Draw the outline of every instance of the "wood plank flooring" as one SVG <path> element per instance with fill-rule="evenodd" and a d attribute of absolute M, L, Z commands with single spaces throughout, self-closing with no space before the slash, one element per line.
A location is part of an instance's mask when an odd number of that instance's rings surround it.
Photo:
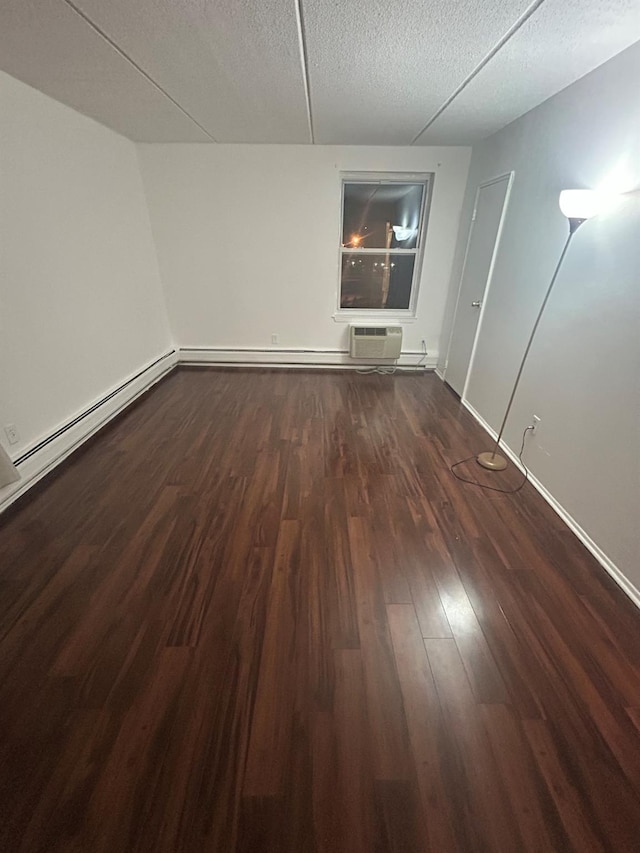
<path fill-rule="evenodd" d="M 415 853 L 461 851 L 640 851 L 640 614 L 529 485 L 515 496 L 484 492 L 453 479 L 448 464 L 487 447 L 487 438 L 435 375 L 360 376 L 352 373 L 184 370 L 172 374 L 0 520 L 0 850 L 10 853 L 188 853 Z M 489 474 L 470 462 L 469 473 L 515 484 L 518 473 Z"/>

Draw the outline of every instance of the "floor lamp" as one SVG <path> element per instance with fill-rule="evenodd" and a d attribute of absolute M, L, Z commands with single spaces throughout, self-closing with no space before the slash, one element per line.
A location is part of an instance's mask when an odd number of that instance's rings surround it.
<path fill-rule="evenodd" d="M 579 227 L 585 220 L 594 216 L 602 209 L 603 196 L 595 190 L 565 190 L 560 193 L 559 202 L 561 211 L 567 217 L 569 224 L 569 233 L 557 263 L 528 340 L 517 374 L 495 444 L 492 450 L 480 453 L 476 458 L 479 465 L 486 469 L 493 471 L 501 471 L 507 467 L 507 459 L 497 452 L 520 380 L 535 336 L 541 319 L 554 286 L 560 269 L 573 236 Z"/>

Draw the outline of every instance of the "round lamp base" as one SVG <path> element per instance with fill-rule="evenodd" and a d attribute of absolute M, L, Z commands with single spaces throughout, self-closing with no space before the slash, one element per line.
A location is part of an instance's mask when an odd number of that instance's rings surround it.
<path fill-rule="evenodd" d="M 501 471 L 507 468 L 507 460 L 499 454 L 492 451 L 481 452 L 477 457 L 477 461 L 483 468 L 494 471 Z"/>

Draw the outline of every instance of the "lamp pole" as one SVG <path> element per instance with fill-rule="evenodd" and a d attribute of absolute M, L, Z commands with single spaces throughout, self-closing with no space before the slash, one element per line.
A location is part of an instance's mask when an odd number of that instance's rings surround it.
<path fill-rule="evenodd" d="M 497 453 L 507 421 L 524 368 L 529 353 L 540 322 L 572 238 L 576 230 L 585 220 L 577 218 L 569 218 L 569 233 L 557 263 L 528 340 L 517 374 L 496 441 L 493 450 L 480 453 L 477 457 L 478 464 L 487 469 L 495 471 L 504 470 L 507 466 L 507 461 L 504 456 Z"/>

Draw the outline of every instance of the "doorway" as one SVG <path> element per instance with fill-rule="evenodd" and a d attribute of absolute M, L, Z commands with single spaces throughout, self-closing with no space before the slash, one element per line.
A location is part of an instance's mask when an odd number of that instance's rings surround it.
<path fill-rule="evenodd" d="M 473 358 L 479 333 L 498 248 L 514 174 L 513 172 L 478 185 L 471 225 L 469 233 L 444 374 L 445 382 L 464 400 L 473 362 Z"/>

